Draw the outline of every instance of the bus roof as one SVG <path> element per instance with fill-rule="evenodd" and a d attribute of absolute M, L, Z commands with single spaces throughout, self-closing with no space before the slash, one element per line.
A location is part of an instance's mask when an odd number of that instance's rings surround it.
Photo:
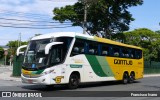
<path fill-rule="evenodd" d="M 45 34 L 33 37 L 31 40 L 37 40 L 49 38 L 60 37 L 74 37 L 83 39 L 88 40 L 100 42 L 105 43 L 112 44 L 120 46 L 123 46 L 131 48 L 142 49 L 142 48 L 136 46 L 130 45 L 115 41 L 109 39 L 101 38 L 100 38 L 96 36 L 92 36 L 79 33 L 71 32 L 55 32 L 53 33 Z"/>

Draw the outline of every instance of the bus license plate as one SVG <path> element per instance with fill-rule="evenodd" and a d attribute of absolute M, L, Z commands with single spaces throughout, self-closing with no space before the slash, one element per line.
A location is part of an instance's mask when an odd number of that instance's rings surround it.
<path fill-rule="evenodd" d="M 33 83 L 33 80 L 28 80 L 28 83 Z"/>

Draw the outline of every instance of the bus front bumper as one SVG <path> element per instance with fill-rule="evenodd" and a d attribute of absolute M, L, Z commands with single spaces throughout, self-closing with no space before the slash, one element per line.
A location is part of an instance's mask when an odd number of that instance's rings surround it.
<path fill-rule="evenodd" d="M 46 78 L 50 76 L 46 75 L 34 78 L 26 77 L 22 74 L 21 73 L 21 77 L 22 83 L 36 84 L 38 84 L 49 85 L 50 83 L 50 82 L 49 78 Z"/>

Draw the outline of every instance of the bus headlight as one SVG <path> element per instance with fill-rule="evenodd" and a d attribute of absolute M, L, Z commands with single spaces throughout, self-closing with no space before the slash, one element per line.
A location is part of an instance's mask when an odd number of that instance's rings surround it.
<path fill-rule="evenodd" d="M 42 72 L 41 75 L 42 76 L 52 73 L 54 70 L 48 70 L 50 71 Z"/>

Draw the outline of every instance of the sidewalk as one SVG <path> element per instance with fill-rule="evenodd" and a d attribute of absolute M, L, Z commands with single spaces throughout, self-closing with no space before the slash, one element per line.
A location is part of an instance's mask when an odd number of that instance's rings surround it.
<path fill-rule="evenodd" d="M 21 81 L 21 78 L 19 77 L 13 77 L 12 74 L 13 67 L 11 66 L 0 66 L 0 80 L 4 80 L 15 81 Z M 149 75 L 144 75 L 144 79 L 146 77 L 160 77 L 160 74 L 147 74 Z"/>
<path fill-rule="evenodd" d="M 12 74 L 13 67 L 11 66 L 0 66 L 0 80 L 4 80 L 15 81 L 21 81 L 21 78 L 19 77 L 13 77 Z"/>

